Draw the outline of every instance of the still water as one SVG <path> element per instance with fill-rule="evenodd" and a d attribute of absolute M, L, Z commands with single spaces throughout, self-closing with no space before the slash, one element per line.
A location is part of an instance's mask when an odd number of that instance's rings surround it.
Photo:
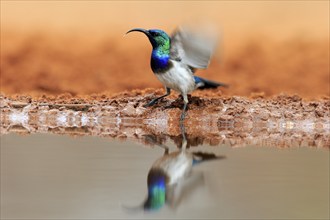
<path fill-rule="evenodd" d="M 235 148 L 225 145 L 213 146 L 203 145 L 180 150 L 174 143 L 167 143 L 169 153 L 176 152 L 202 152 L 206 155 L 213 155 L 215 158 L 194 165 L 191 172 L 180 186 L 180 190 L 174 190 L 173 196 L 178 198 L 155 211 L 143 210 L 142 206 L 148 195 L 147 181 L 148 173 L 155 161 L 165 156 L 165 144 L 147 146 L 136 142 L 91 136 L 79 137 L 72 137 L 64 135 L 44 134 L 19 135 L 14 132 L 1 136 L 1 219 L 137 219 L 179 218 L 214 219 L 329 219 L 329 150 L 325 148 L 296 147 L 292 148 L 260 147 L 250 146 Z"/>

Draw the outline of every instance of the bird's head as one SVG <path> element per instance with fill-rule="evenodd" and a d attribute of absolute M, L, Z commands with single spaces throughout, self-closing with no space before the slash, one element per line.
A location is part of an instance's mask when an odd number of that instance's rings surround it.
<path fill-rule="evenodd" d="M 139 28 L 135 28 L 130 30 L 125 34 L 127 34 L 131 32 L 141 32 L 145 34 L 148 38 L 153 47 L 153 49 L 156 49 L 161 48 L 165 50 L 169 50 L 170 48 L 170 38 L 164 31 L 157 29 L 152 29 L 148 30 Z"/>
<path fill-rule="evenodd" d="M 165 176 L 163 172 L 157 170 L 153 170 L 149 172 L 148 177 L 148 196 L 146 200 L 143 205 L 145 211 L 146 210 L 150 210 L 148 211 L 156 210 L 160 208 L 165 204 L 166 200 L 166 174 Z"/>
<path fill-rule="evenodd" d="M 166 175 L 162 171 L 158 170 L 151 170 L 148 175 L 148 193 L 147 197 L 144 202 L 140 205 L 134 207 L 130 207 L 123 205 L 123 207 L 126 211 L 133 212 L 139 211 L 143 210 L 148 212 L 151 211 L 156 211 L 158 210 L 165 205 L 166 201 L 166 183 L 168 180 Z"/>

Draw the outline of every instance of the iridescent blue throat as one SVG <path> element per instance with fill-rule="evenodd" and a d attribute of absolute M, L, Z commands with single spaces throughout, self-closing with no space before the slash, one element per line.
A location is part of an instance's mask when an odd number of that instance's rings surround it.
<path fill-rule="evenodd" d="M 159 189 L 163 191 L 165 191 L 166 187 L 165 181 L 165 177 L 162 177 L 158 179 L 148 188 L 148 192 L 150 195 L 154 195 L 155 189 Z"/>
<path fill-rule="evenodd" d="M 170 58 L 169 54 L 161 52 L 161 50 L 159 49 L 153 49 L 151 59 L 151 67 L 154 73 L 157 73 L 162 72 L 168 69 L 169 67 L 169 60 Z"/>
<path fill-rule="evenodd" d="M 165 177 L 163 176 L 155 176 L 152 180 L 152 184 L 148 185 L 148 196 L 147 200 L 144 205 L 144 209 L 147 210 L 156 210 L 160 208 L 165 204 L 166 200 L 166 188 Z"/>

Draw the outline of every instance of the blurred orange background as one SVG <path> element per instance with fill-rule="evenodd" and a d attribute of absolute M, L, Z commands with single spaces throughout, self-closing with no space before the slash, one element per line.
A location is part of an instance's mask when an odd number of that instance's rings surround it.
<path fill-rule="evenodd" d="M 169 33 L 178 25 L 186 22 L 191 23 L 198 20 L 210 21 L 218 26 L 222 34 L 222 39 L 219 49 L 208 70 L 198 71 L 197 75 L 231 84 L 230 88 L 222 91 L 229 95 L 249 95 L 254 92 L 263 92 L 267 95 L 274 95 L 282 92 L 299 94 L 305 97 L 316 97 L 329 94 L 329 1 L 208 1 L 185 1 L 175 2 L 169 1 L 153 2 L 145 1 L 141 2 L 85 1 L 1 1 L 1 92 L 7 94 L 23 93 L 32 95 L 70 93 L 74 95 L 97 93 L 113 93 L 133 89 L 141 89 L 149 87 L 161 88 L 161 85 L 153 75 L 149 65 L 151 46 L 145 37 L 139 34 L 122 37 L 127 30 L 137 27 L 162 29 Z"/>

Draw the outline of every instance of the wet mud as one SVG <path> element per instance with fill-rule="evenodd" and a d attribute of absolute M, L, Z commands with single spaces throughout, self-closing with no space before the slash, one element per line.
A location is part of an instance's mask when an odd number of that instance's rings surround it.
<path fill-rule="evenodd" d="M 77 98 L 68 94 L 50 97 L 44 96 L 37 97 L 25 96 L 1 96 L 1 134 L 12 132 L 25 133 L 44 133 L 67 134 L 74 136 L 91 135 L 127 140 L 134 140 L 145 144 L 154 145 L 149 141 L 151 137 L 154 142 L 161 143 L 172 140 L 177 146 L 181 146 L 182 138 L 179 122 L 182 105 L 181 97 L 173 95 L 147 109 L 143 105 L 158 95 L 163 93 L 163 90 L 148 89 L 122 93 L 109 97 L 102 95 L 86 96 Z M 325 98 L 314 101 L 305 100 L 298 96 L 280 95 L 268 98 L 257 96 L 247 98 L 235 96 L 231 97 L 219 95 L 215 98 L 213 92 L 213 97 L 208 97 L 207 94 L 189 97 L 190 104 L 184 125 L 189 147 L 205 144 L 214 146 L 222 144 L 228 144 L 234 147 L 239 147 L 252 145 L 259 146 L 292 147 L 300 147 L 304 146 L 326 148 L 330 148 L 330 98 Z"/>

